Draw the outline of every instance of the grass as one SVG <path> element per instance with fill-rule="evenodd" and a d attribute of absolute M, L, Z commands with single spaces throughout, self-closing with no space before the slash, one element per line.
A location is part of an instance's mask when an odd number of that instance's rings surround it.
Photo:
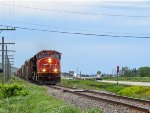
<path fill-rule="evenodd" d="M 109 83 L 105 83 L 99 82 L 92 80 L 68 80 L 62 79 L 61 83 L 60 84 L 62 85 L 74 87 L 86 89 L 91 89 L 100 90 L 112 92 L 119 95 L 124 96 L 132 97 L 137 98 L 143 99 L 150 100 L 150 87 L 138 86 L 134 86 L 122 85 L 118 85 Z"/>
<path fill-rule="evenodd" d="M 119 81 L 127 81 L 140 82 L 150 82 L 150 77 L 119 77 Z M 117 78 L 115 77 L 105 77 L 102 79 L 107 80 L 117 80 Z"/>
<path fill-rule="evenodd" d="M 98 109 L 90 109 L 86 111 L 84 111 L 80 109 L 62 101 L 52 96 L 49 96 L 47 92 L 47 89 L 43 86 L 39 86 L 32 84 L 29 83 L 19 79 L 14 78 L 9 81 L 9 84 L 16 84 L 16 83 L 22 86 L 23 87 L 22 90 L 28 92 L 28 94 L 23 96 L 24 95 L 12 95 L 8 97 L 4 97 L 0 99 L 0 113 L 102 113 L 102 111 Z M 2 95 L 2 88 L 0 88 L 0 95 Z"/>

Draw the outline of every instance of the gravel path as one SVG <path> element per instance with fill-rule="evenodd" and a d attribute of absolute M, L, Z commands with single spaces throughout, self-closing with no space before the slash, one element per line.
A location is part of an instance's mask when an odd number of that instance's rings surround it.
<path fill-rule="evenodd" d="M 67 102 L 80 108 L 84 110 L 86 110 L 92 108 L 97 108 L 102 109 L 104 113 L 142 113 L 140 112 L 131 110 L 131 109 L 124 107 L 120 106 L 116 105 L 118 106 L 105 102 L 101 101 L 98 101 L 92 100 L 82 96 L 78 96 L 71 93 L 61 91 L 63 90 L 58 90 L 48 87 L 48 92 L 49 94 L 54 96 Z"/>

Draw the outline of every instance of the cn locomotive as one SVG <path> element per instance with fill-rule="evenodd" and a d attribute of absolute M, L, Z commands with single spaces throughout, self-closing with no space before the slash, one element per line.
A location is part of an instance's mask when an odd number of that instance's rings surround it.
<path fill-rule="evenodd" d="M 56 51 L 50 50 L 44 50 L 39 52 L 31 58 L 29 60 L 25 61 L 24 65 L 22 65 L 20 69 L 17 70 L 17 76 L 24 79 L 29 80 L 27 79 L 41 83 L 51 84 L 55 84 L 60 82 L 61 78 L 61 53 Z"/>

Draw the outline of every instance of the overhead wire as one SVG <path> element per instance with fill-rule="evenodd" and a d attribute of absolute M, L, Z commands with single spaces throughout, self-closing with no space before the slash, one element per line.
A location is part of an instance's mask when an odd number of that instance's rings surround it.
<path fill-rule="evenodd" d="M 138 36 L 124 35 L 120 36 L 122 35 L 113 35 L 101 34 L 89 33 L 75 32 L 63 31 L 55 30 L 39 29 L 32 28 L 22 27 L 18 27 L 20 26 L 14 28 L 16 28 L 29 30 L 40 31 L 54 32 L 68 34 L 74 34 L 83 35 L 96 36 L 100 36 L 107 37 L 105 36 L 110 37 L 124 37 L 139 38 L 150 38 L 150 36 Z M 3 5 L 17 7 L 26 8 L 40 10 L 52 11 L 59 12 L 72 13 L 85 14 L 96 15 L 100 15 L 97 13 L 86 13 L 71 11 L 60 11 L 56 10 L 44 9 L 32 7 L 19 5 L 15 5 L 13 2 L 13 5 L 1 3 L 0 5 Z M 114 16 L 118 16 L 133 17 L 150 17 L 150 16 L 132 16 L 122 15 L 106 14 L 102 13 L 101 15 Z M 50 27 L 52 26 L 43 25 L 32 23 L 31 23 L 20 21 L 14 20 L 17 22 L 27 24 L 35 25 L 40 26 Z M 4 26 L 5 25 L 0 25 L 0 26 Z M 8 27 L 7 25 L 6 27 Z M 11 25 L 10 27 L 12 27 Z"/>
<path fill-rule="evenodd" d="M 16 28 L 26 30 L 36 31 L 49 32 L 56 33 L 67 34 L 80 35 L 91 36 L 106 37 L 119 37 L 134 38 L 150 38 L 150 36 L 139 36 L 125 35 L 116 35 L 102 34 L 89 33 L 75 32 L 63 31 L 55 30 L 41 29 L 31 28 L 25 27 L 24 27 L 17 26 L 13 28 Z M 7 27 L 12 27 L 12 28 L 14 27 L 10 26 L 0 25 L 0 26 Z"/>
<path fill-rule="evenodd" d="M 36 26 L 45 27 L 56 29 L 60 29 L 71 30 L 78 30 L 82 31 L 95 32 L 109 33 L 114 34 L 119 34 L 132 35 L 150 35 L 150 34 L 146 34 L 142 33 L 144 34 L 140 34 L 128 33 L 130 32 L 126 33 L 128 32 L 122 33 L 114 32 L 106 31 L 108 32 L 96 30 L 80 29 L 74 28 L 69 29 L 71 28 L 63 28 L 65 27 L 61 28 L 63 27 L 53 26 L 47 25 L 34 23 L 28 22 L 18 20 L 14 20 L 14 19 L 11 21 L 23 24 L 32 25 Z M 9 19 L 5 19 L 7 18 L 4 19 L 9 21 Z M 2 17 L 2 19 L 3 19 L 3 18 Z"/>

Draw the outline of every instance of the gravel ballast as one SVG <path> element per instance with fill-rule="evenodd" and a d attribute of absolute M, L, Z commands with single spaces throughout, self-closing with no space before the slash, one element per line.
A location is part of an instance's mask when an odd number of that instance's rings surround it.
<path fill-rule="evenodd" d="M 69 103 L 82 109 L 82 110 L 86 110 L 92 108 L 97 108 L 101 109 L 104 113 L 142 113 L 137 111 L 136 111 L 129 109 L 129 108 L 117 105 L 114 105 L 110 103 L 101 101 L 97 101 L 95 100 L 89 99 L 86 97 L 80 96 L 67 92 L 63 92 L 63 90 L 59 90 L 52 88 L 48 87 L 48 92 L 49 94 L 54 96 L 67 102 L 68 103 Z"/>

